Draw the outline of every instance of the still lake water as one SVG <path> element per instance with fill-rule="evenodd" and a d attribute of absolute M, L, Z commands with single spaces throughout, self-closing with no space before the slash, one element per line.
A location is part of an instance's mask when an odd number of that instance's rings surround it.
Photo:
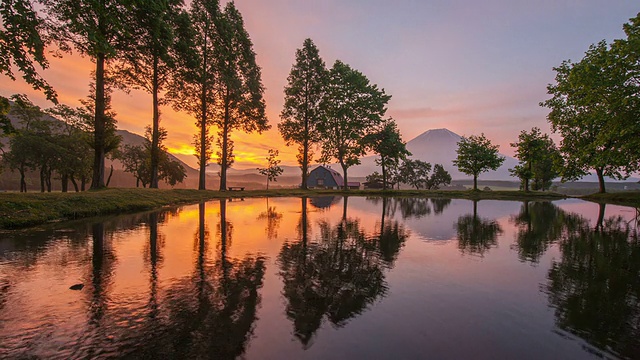
<path fill-rule="evenodd" d="M 130 358 L 364 359 L 543 359 L 640 358 L 640 247 L 637 209 L 571 200 L 552 202 L 520 202 L 401 198 L 323 197 L 223 200 L 162 211 L 61 224 L 35 230 L 0 234 L 0 357 L 58 359 L 123 357 Z M 84 284 L 81 290 L 70 290 L 74 284 Z"/>

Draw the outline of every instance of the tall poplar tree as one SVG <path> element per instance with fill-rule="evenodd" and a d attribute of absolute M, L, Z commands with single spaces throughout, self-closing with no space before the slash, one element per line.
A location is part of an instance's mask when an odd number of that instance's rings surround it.
<path fill-rule="evenodd" d="M 122 56 L 123 51 L 130 51 L 132 38 L 127 35 L 136 22 L 131 18 L 133 0 L 38 0 L 44 4 L 56 37 L 60 42 L 60 47 L 64 50 L 70 50 L 69 44 L 77 51 L 84 55 L 88 56 L 95 62 L 95 96 L 94 109 L 95 113 L 94 134 L 94 152 L 93 173 L 91 189 L 104 188 L 105 140 L 107 119 L 105 113 L 105 76 L 107 63 Z"/>
<path fill-rule="evenodd" d="M 150 188 L 158 188 L 159 159 L 162 153 L 159 147 L 160 137 L 160 106 L 163 102 L 161 92 L 165 90 L 169 83 L 174 69 L 179 62 L 179 57 L 189 56 L 192 54 L 177 53 L 178 49 L 183 50 L 184 46 L 177 44 L 186 34 L 178 34 L 187 15 L 182 9 L 184 4 L 182 0 L 136 0 L 134 8 L 135 21 L 137 25 L 133 35 L 136 39 L 137 43 L 133 51 L 124 54 L 123 60 L 118 66 L 118 74 L 125 83 L 134 88 L 142 89 L 152 95 L 152 124 L 151 129 Z"/>
<path fill-rule="evenodd" d="M 57 104 L 57 96 L 54 90 L 38 73 L 36 66 L 46 70 L 49 65 L 45 55 L 45 49 L 47 40 L 44 34 L 45 23 L 41 17 L 36 13 L 30 0 L 2 0 L 0 4 L 0 74 L 4 74 L 12 80 L 16 79 L 13 68 L 17 68 L 22 75 L 23 79 L 35 89 L 44 91 L 46 98 Z"/>
<path fill-rule="evenodd" d="M 242 17 L 232 1 L 227 3 L 217 23 L 218 33 L 214 58 L 217 64 L 218 80 L 216 87 L 218 98 L 217 112 L 214 122 L 218 129 L 218 141 L 220 148 L 218 159 L 220 166 L 220 191 L 226 191 L 226 174 L 233 160 L 232 143 L 230 136 L 232 131 L 239 130 L 246 132 L 256 131 L 260 133 L 270 128 L 265 112 L 265 102 L 263 98 L 264 88 L 262 84 L 260 67 L 256 63 L 255 54 L 249 35 L 245 29 Z"/>
<path fill-rule="evenodd" d="M 194 145 L 199 167 L 199 181 L 198 190 L 206 190 L 206 167 L 213 153 L 212 148 L 213 135 L 211 133 L 211 127 L 214 123 L 215 107 L 215 96 L 217 77 L 218 72 L 214 56 L 214 44 L 218 35 L 216 24 L 220 15 L 219 4 L 217 0 L 192 0 L 189 14 L 191 24 L 187 28 L 191 33 L 189 37 L 191 44 L 189 48 L 194 52 L 185 59 L 186 63 L 180 66 L 172 83 L 167 95 L 173 100 L 174 107 L 179 110 L 184 110 L 196 118 L 196 125 L 200 131 L 194 137 Z"/>
<path fill-rule="evenodd" d="M 302 188 L 307 190 L 307 180 L 309 164 L 313 159 L 309 147 L 318 142 L 319 138 L 315 127 L 322 120 L 320 104 L 323 97 L 328 77 L 328 72 L 324 62 L 319 55 L 319 51 L 311 39 L 305 39 L 302 48 L 296 51 L 296 62 L 293 66 L 288 77 L 288 83 L 284 88 L 285 98 L 284 108 L 279 116 L 284 120 L 277 126 L 287 145 L 299 144 L 299 160 L 302 172 Z"/>
<path fill-rule="evenodd" d="M 390 99 L 391 95 L 386 95 L 383 89 L 378 89 L 377 85 L 373 84 L 359 71 L 352 69 L 349 65 L 337 60 L 331 69 L 326 93 L 321 104 L 323 116 L 323 120 L 317 125 L 317 129 L 322 139 L 322 150 L 321 161 L 325 163 L 335 159 L 339 162 L 343 170 L 344 188 L 348 189 L 347 168 L 360 163 L 359 157 L 365 154 L 367 146 L 365 139 L 366 135 L 375 131 L 384 122 L 383 117 L 386 112 L 386 105 Z"/>

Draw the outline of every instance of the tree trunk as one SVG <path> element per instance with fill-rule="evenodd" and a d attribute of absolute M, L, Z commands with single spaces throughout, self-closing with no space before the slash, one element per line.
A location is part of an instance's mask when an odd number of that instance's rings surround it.
<path fill-rule="evenodd" d="M 40 185 L 41 193 L 44 193 L 45 191 L 45 171 L 44 166 L 40 168 Z"/>
<path fill-rule="evenodd" d="M 599 193 L 604 193 L 606 192 L 605 185 L 604 177 L 602 168 L 596 168 L 597 178 L 598 176 L 599 188 Z"/>
<path fill-rule="evenodd" d="M 606 207 L 606 204 L 604 203 L 599 203 L 599 210 L 598 217 L 596 225 L 596 230 L 598 231 L 602 231 L 603 229 L 603 225 Z"/>
<path fill-rule="evenodd" d="M 23 165 L 21 165 L 19 169 L 20 177 L 20 192 L 22 192 L 26 193 L 27 191 L 27 187 L 25 179 L 25 170 Z"/>
<path fill-rule="evenodd" d="M 207 38 L 208 34 L 209 26 L 208 20 L 205 25 L 203 48 L 203 61 L 202 65 L 203 71 L 201 80 L 202 90 L 200 97 L 201 106 L 200 137 L 200 156 L 199 183 L 198 190 L 206 190 L 206 167 L 208 159 L 206 155 L 208 146 L 207 141 L 207 93 L 208 85 L 206 72 L 208 60 Z"/>
<path fill-rule="evenodd" d="M 228 129 L 230 118 L 229 107 L 230 107 L 228 98 L 229 96 L 229 92 L 227 88 L 226 93 L 227 97 L 225 100 L 225 108 L 223 128 L 222 137 L 222 157 L 220 163 L 221 168 L 220 179 L 220 191 L 226 191 L 227 184 L 226 183 L 226 178 L 228 163 L 227 165 L 228 149 L 228 135 L 229 129 Z"/>
<path fill-rule="evenodd" d="M 340 160 L 340 163 L 343 170 L 344 180 L 344 190 L 349 190 L 348 183 L 347 171 L 348 167 L 346 166 L 342 160 Z"/>
<path fill-rule="evenodd" d="M 151 171 L 151 175 L 150 188 L 158 188 L 158 175 L 159 153 L 159 116 L 160 118 L 159 108 L 158 91 L 159 93 L 158 78 L 158 56 L 156 55 L 153 59 L 153 72 L 152 87 L 153 109 L 152 139 L 151 146 L 151 159 L 150 163 Z"/>
<path fill-rule="evenodd" d="M 70 178 L 70 180 L 74 187 L 75 192 L 79 192 L 79 188 L 77 183 L 73 175 L 71 175 Z"/>
<path fill-rule="evenodd" d="M 96 56 L 95 87 L 95 100 L 94 153 L 93 176 L 92 178 L 91 189 L 98 189 L 105 187 L 104 178 L 104 168 L 105 154 L 104 150 L 105 134 L 105 74 L 105 54 L 100 52 Z"/>
<path fill-rule="evenodd" d="M 136 177 L 136 188 L 139 188 L 140 183 L 140 179 Z"/>
<path fill-rule="evenodd" d="M 65 193 L 68 192 L 68 183 L 69 178 L 68 174 L 63 174 L 61 177 L 61 192 Z"/>
<path fill-rule="evenodd" d="M 110 164 L 110 172 L 106 182 L 105 187 L 108 187 L 112 177 L 114 169 L 112 164 L 111 166 Z"/>
<path fill-rule="evenodd" d="M 86 184 L 87 180 L 86 177 L 82 176 L 81 179 L 81 191 L 83 191 L 83 193 L 86 189 Z"/>
<path fill-rule="evenodd" d="M 383 156 L 381 156 L 381 163 L 383 182 L 383 190 L 387 190 L 387 176 L 385 164 L 385 160 Z"/>
<path fill-rule="evenodd" d="M 477 175 L 474 175 L 474 188 L 472 189 L 477 190 Z"/>
<path fill-rule="evenodd" d="M 52 190 L 52 183 L 51 179 L 52 175 L 52 171 L 50 167 L 46 169 L 45 170 L 45 183 L 47 188 L 47 192 L 49 192 L 49 194 Z"/>

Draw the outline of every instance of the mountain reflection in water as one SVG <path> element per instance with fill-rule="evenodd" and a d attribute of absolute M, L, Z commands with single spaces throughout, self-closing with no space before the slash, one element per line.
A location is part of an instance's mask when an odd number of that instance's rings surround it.
<path fill-rule="evenodd" d="M 575 200 L 554 202 L 517 202 L 456 200 L 435 198 L 329 197 L 220 200 L 174 209 L 44 226 L 38 229 L 3 233 L 0 238 L 0 358 L 224 358 L 565 358 L 606 357 L 637 358 L 640 351 L 640 247 L 637 209 L 593 204 Z M 82 290 L 69 290 L 73 284 L 83 284 Z"/>

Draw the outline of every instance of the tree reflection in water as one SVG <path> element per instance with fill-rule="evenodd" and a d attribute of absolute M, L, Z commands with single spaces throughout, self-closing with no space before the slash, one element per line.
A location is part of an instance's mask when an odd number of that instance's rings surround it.
<path fill-rule="evenodd" d="M 502 228 L 497 221 L 480 218 L 477 213 L 477 200 L 473 200 L 473 213 L 459 217 L 457 222 L 453 228 L 457 230 L 458 242 L 458 248 L 464 254 L 471 254 L 483 256 L 491 248 L 497 246 L 497 236 L 503 233 Z"/>
<path fill-rule="evenodd" d="M 574 221 L 576 217 L 566 213 L 550 202 L 534 202 L 524 201 L 519 214 L 511 217 L 511 220 L 518 228 L 515 247 L 517 249 L 519 259 L 524 262 L 538 263 L 541 256 L 545 253 L 549 246 L 555 242 L 562 234 L 566 223 Z"/>
<path fill-rule="evenodd" d="M 298 242 L 284 244 L 277 259 L 284 284 L 283 294 L 287 300 L 286 311 L 287 317 L 293 322 L 295 335 L 307 349 L 311 344 L 311 340 L 325 318 L 336 327 L 344 326 L 349 320 L 366 310 L 368 306 L 386 293 L 387 288 L 383 271 L 386 266 L 391 266 L 408 235 L 397 223 L 381 221 L 381 234 L 368 238 L 357 219 L 348 218 L 345 210 L 342 220 L 335 225 L 323 220 L 318 222 L 319 233 L 313 241 L 309 241 L 309 221 L 307 217 L 307 198 L 302 198 L 302 209 L 298 229 Z"/>
<path fill-rule="evenodd" d="M 554 262 L 548 274 L 548 283 L 546 287 L 550 303 L 555 309 L 556 323 L 559 328 L 578 336 L 595 346 L 628 358 L 637 358 L 640 352 L 640 243 L 637 227 L 619 217 L 612 217 L 605 219 L 601 215 L 593 228 L 587 220 L 576 216 L 575 221 L 566 223 L 566 229 L 560 240 L 561 259 Z M 601 207 L 601 214 L 605 211 Z"/>
<path fill-rule="evenodd" d="M 261 256 L 247 256 L 242 259 L 230 259 L 227 254 L 232 235 L 232 225 L 226 218 L 226 200 L 220 200 L 220 223 L 218 224 L 219 246 L 217 246 L 218 256 L 215 260 L 209 258 L 210 233 L 206 225 L 205 204 L 199 204 L 199 223 L 194 245 L 197 255 L 192 275 L 173 283 L 167 290 L 163 304 L 162 323 L 157 326 L 148 342 L 141 344 L 126 356 L 150 358 L 202 358 L 233 359 L 243 354 L 246 346 L 253 333 L 260 296 L 258 291 L 262 286 L 265 269 L 265 259 Z"/>
<path fill-rule="evenodd" d="M 269 198 L 266 198 L 267 211 L 263 212 L 258 215 L 257 220 L 266 220 L 267 222 L 265 230 L 268 239 L 273 239 L 278 237 L 278 231 L 283 215 L 281 212 L 277 212 L 275 206 L 269 207 Z"/>

